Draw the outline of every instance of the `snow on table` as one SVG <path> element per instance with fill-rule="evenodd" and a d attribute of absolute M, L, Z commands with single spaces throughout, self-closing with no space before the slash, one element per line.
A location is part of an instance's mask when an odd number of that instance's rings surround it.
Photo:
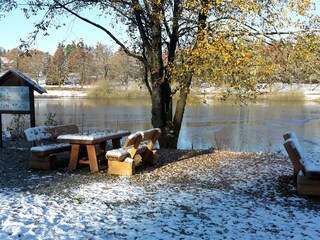
<path fill-rule="evenodd" d="M 109 131 L 102 131 L 86 133 L 67 134 L 62 135 L 58 136 L 57 140 L 83 140 L 92 141 L 100 139 L 105 137 L 128 132 L 129 131 L 122 130 L 120 130 L 115 132 Z"/>

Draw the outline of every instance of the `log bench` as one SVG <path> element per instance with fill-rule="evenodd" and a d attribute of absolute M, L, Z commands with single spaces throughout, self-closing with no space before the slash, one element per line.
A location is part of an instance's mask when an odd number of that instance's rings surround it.
<path fill-rule="evenodd" d="M 30 167 L 34 169 L 44 170 L 53 169 L 55 168 L 56 153 L 59 153 L 69 151 L 71 150 L 71 144 L 67 143 L 58 143 L 56 140 L 59 135 L 67 134 L 71 134 L 78 133 L 79 131 L 77 126 L 73 124 L 68 125 L 50 126 L 41 126 L 29 128 L 24 131 L 24 138 L 26 141 L 33 142 L 34 146 L 30 148 L 31 157 L 30 162 Z"/>
<path fill-rule="evenodd" d="M 135 173 L 135 168 L 140 165 L 154 165 L 157 161 L 157 159 L 153 148 L 156 142 L 161 134 L 161 130 L 158 128 L 154 128 L 144 131 L 139 131 L 135 133 L 130 135 L 125 142 L 123 147 L 121 148 L 110 150 L 106 152 L 106 157 L 108 161 L 108 175 L 123 175 L 130 176 Z"/>
<path fill-rule="evenodd" d="M 293 174 L 296 179 L 297 185 L 297 190 L 298 194 L 309 195 L 315 195 L 320 196 L 320 153 L 316 152 L 309 153 L 305 153 L 301 147 L 298 138 L 294 132 L 288 132 L 283 135 L 283 137 L 285 140 L 284 144 L 283 144 L 294 167 Z"/>

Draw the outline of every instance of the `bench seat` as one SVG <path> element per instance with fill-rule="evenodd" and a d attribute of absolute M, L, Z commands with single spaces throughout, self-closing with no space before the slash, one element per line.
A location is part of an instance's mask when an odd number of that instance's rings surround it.
<path fill-rule="evenodd" d="M 302 164 L 304 165 L 304 175 L 310 177 L 320 177 L 320 153 L 318 152 L 313 152 L 311 153 L 305 154 L 305 155 L 301 160 Z"/>
<path fill-rule="evenodd" d="M 130 157 L 130 151 L 132 148 L 130 145 L 129 147 L 125 147 L 117 149 L 115 149 L 107 151 L 107 155 L 109 158 L 110 159 L 117 159 L 117 161 L 122 161 L 128 157 Z M 146 142 L 142 142 L 144 143 L 140 143 L 139 147 L 137 149 L 136 154 L 140 154 L 144 152 L 146 150 L 148 143 Z"/>
<path fill-rule="evenodd" d="M 55 144 L 51 144 L 39 146 L 35 146 L 30 148 L 30 152 L 34 155 L 39 156 L 46 156 L 52 154 L 61 152 L 70 151 L 71 149 L 71 144 L 65 143 L 53 143 Z"/>

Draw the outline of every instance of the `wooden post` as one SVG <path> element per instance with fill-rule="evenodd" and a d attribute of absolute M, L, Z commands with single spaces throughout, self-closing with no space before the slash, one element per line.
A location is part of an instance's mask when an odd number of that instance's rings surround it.
<path fill-rule="evenodd" d="M 34 99 L 34 92 L 32 88 L 30 86 L 29 89 L 29 94 L 30 110 L 30 123 L 31 127 L 35 127 L 35 114 Z"/>
<path fill-rule="evenodd" d="M 2 136 L 3 138 L 2 129 L 2 115 L 0 112 L 0 126 L 1 130 L 0 133 L 1 131 L 0 145 L 1 149 L 3 147 L 3 143 Z"/>

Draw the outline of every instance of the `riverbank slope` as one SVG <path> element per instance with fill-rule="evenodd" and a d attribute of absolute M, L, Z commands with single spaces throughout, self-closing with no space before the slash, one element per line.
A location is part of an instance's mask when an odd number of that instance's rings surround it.
<path fill-rule="evenodd" d="M 299 100 L 316 101 L 320 101 L 320 85 L 316 84 L 279 84 L 272 85 L 268 90 L 268 94 L 259 97 L 258 99 L 263 99 L 286 100 Z M 48 90 L 46 94 L 40 95 L 37 93 L 34 94 L 38 97 L 79 97 L 83 98 L 88 97 L 88 90 L 93 88 L 95 86 L 87 86 L 79 87 L 81 86 L 66 85 L 61 87 L 42 85 L 41 86 Z M 207 98 L 205 99 L 216 98 L 221 96 L 222 88 L 206 87 L 208 88 L 198 89 L 199 90 L 194 89 L 191 93 L 201 98 Z M 146 95 L 148 93 L 143 93 Z"/>

